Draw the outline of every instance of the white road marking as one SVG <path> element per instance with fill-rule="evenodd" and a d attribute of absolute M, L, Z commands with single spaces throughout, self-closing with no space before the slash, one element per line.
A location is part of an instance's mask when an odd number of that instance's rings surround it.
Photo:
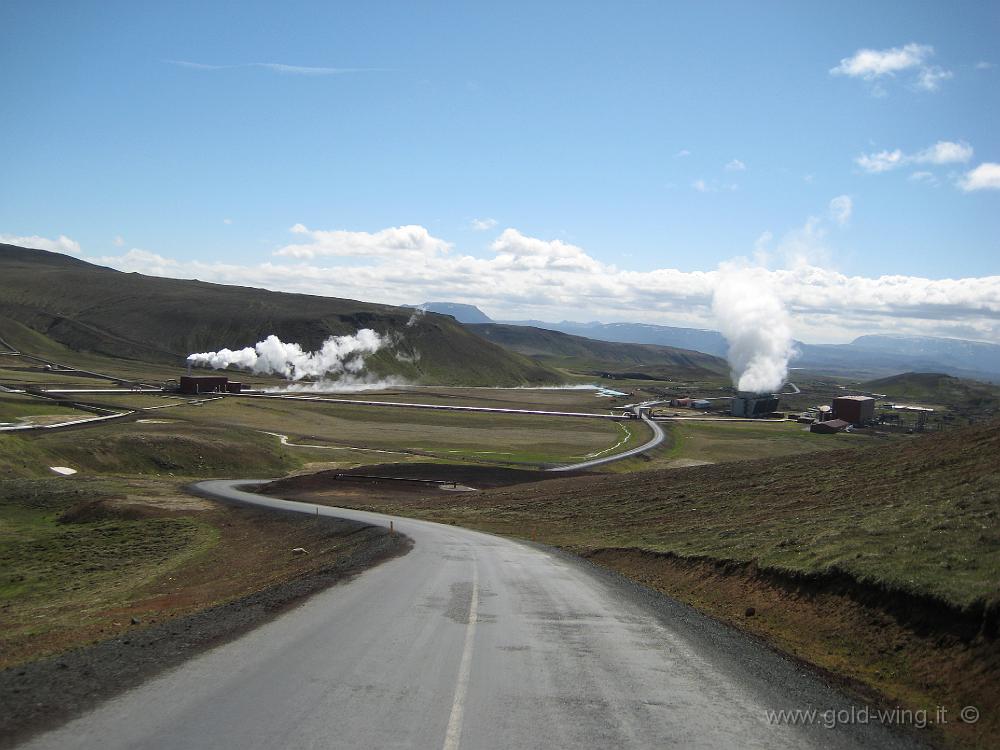
<path fill-rule="evenodd" d="M 471 600 L 463 650 L 451 713 L 443 746 L 443 750 L 458 750 L 461 737 L 463 716 L 465 699 L 467 694 L 471 670 L 471 663 L 477 619 L 479 591 L 478 574 L 478 568 L 474 562 Z"/>

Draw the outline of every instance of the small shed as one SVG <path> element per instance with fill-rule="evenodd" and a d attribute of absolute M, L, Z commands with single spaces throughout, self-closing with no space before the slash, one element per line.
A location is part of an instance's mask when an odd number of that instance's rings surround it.
<path fill-rule="evenodd" d="M 826 420 L 828 421 L 816 422 L 810 425 L 810 432 L 822 434 L 832 434 L 846 430 L 850 425 L 850 423 L 841 419 Z"/>

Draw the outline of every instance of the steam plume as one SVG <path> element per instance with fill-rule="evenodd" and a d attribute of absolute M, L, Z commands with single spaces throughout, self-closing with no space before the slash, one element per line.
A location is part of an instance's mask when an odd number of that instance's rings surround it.
<path fill-rule="evenodd" d="M 364 370 L 365 359 L 389 343 L 389 338 L 369 329 L 361 329 L 354 335 L 330 336 L 318 351 L 306 352 L 298 343 L 285 343 L 273 334 L 253 346 L 234 351 L 227 348 L 214 352 L 190 354 L 186 360 L 193 365 L 221 369 L 231 366 L 247 369 L 260 374 L 280 374 L 289 379 L 297 381 L 306 378 L 336 377 L 345 375 L 356 376 Z"/>
<path fill-rule="evenodd" d="M 764 269 L 734 266 L 726 263 L 719 270 L 712 305 L 719 328 L 729 344 L 727 356 L 731 370 L 733 382 L 739 390 L 760 393 L 778 391 L 788 375 L 788 363 L 794 352 L 789 315 Z"/>

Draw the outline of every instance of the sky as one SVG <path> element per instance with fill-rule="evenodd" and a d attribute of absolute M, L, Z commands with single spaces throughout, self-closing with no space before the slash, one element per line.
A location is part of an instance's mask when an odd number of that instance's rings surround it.
<path fill-rule="evenodd" d="M 55 250 L 124 270 L 396 304 L 447 301 L 472 303 L 496 319 L 636 321 L 712 328 L 711 297 L 720 275 L 747 269 L 747 294 L 763 283 L 783 298 L 798 338 L 813 342 L 842 342 L 864 333 L 909 333 L 1000 341 L 1000 4 L 983 2 L 733 3 L 620 2 L 391 3 L 385 2 L 5 2 L 0 12 L 0 240 Z"/>

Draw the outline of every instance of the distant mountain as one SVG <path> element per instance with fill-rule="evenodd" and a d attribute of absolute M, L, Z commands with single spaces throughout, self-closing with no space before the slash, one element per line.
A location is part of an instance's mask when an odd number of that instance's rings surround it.
<path fill-rule="evenodd" d="M 494 322 L 476 306 L 461 303 L 441 302 L 427 302 L 421 305 L 404 305 L 404 307 L 422 309 L 429 312 L 452 316 L 460 323 L 478 324 Z"/>
<path fill-rule="evenodd" d="M 718 357 L 695 351 L 658 345 L 602 341 L 531 326 L 496 324 L 472 324 L 467 327 L 478 335 L 513 351 L 554 367 L 565 367 L 596 374 L 616 374 L 662 378 L 728 374 L 728 364 Z"/>
<path fill-rule="evenodd" d="M 413 310 L 357 301 L 119 272 L 56 253 L 0 243 L 0 339 L 8 329 L 25 326 L 73 350 L 181 367 L 188 353 L 251 346 L 271 333 L 309 349 L 317 349 L 329 335 L 353 334 L 362 327 L 403 336 L 399 351 L 379 351 L 369 359 L 370 370 L 379 375 L 393 375 L 417 382 L 465 385 L 513 385 L 560 382 L 561 376 L 544 365 L 481 338 L 451 318 L 430 313 L 408 325 Z"/>
<path fill-rule="evenodd" d="M 605 323 L 595 322 L 581 323 L 566 321 L 557 323 L 530 320 L 526 321 L 502 321 L 507 324 L 530 326 L 611 342 L 651 344 L 691 350 L 722 357 L 726 356 L 727 344 L 721 333 L 709 330 L 638 323 Z"/>
<path fill-rule="evenodd" d="M 796 342 L 797 356 L 792 363 L 793 367 L 840 375 L 875 378 L 907 372 L 936 372 L 958 377 L 992 381 L 1000 380 L 1000 364 L 991 350 L 1000 348 L 990 344 L 950 339 L 938 339 L 927 337 L 907 337 L 911 344 L 901 346 L 896 336 L 870 335 L 861 337 L 848 344 L 820 345 Z M 918 348 L 917 341 L 923 342 L 923 349 Z"/>

